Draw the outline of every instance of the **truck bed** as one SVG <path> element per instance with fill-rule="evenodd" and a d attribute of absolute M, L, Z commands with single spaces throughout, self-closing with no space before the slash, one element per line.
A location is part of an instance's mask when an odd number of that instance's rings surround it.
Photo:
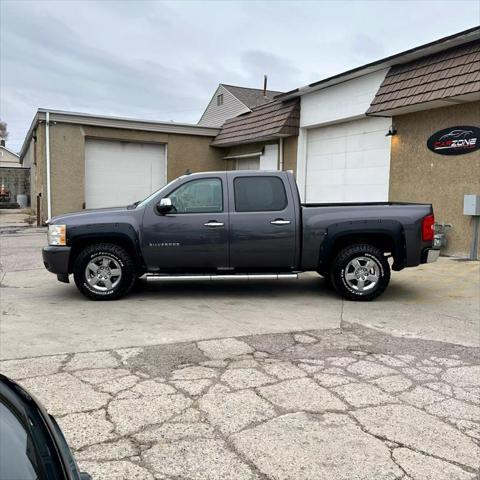
<path fill-rule="evenodd" d="M 318 242 L 322 245 L 320 257 L 329 258 L 333 244 L 344 235 L 349 235 L 359 238 L 364 238 L 369 235 L 383 235 L 394 239 L 397 250 L 397 266 L 417 266 L 421 260 L 421 252 L 430 245 L 421 241 L 421 227 L 423 218 L 433 213 L 432 205 L 427 203 L 391 202 L 364 202 L 360 203 L 307 203 L 301 204 L 302 232 L 302 265 L 305 270 L 314 266 L 307 261 L 313 259 L 318 251 Z"/>

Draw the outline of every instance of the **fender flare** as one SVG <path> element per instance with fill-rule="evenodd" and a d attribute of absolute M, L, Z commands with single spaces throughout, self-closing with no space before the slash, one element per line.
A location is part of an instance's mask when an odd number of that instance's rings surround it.
<path fill-rule="evenodd" d="M 337 243 L 346 237 L 368 235 L 378 235 L 385 236 L 392 240 L 394 247 L 392 252 L 394 259 L 394 269 L 401 269 L 405 263 L 406 259 L 406 250 L 404 229 L 400 221 L 392 220 L 373 219 L 371 220 L 357 220 L 341 222 L 330 225 L 326 230 L 325 237 L 319 248 L 319 266 L 326 265 L 332 260 L 332 254 Z"/>
<path fill-rule="evenodd" d="M 115 242 L 116 239 L 120 245 L 126 245 L 134 254 L 136 263 L 143 266 L 144 262 L 140 247 L 139 236 L 133 225 L 123 222 L 90 224 L 67 227 L 67 235 L 68 243 L 72 248 L 73 255 L 70 256 L 70 262 L 69 271 L 71 270 L 72 264 L 79 245 L 83 245 L 104 242 Z"/>

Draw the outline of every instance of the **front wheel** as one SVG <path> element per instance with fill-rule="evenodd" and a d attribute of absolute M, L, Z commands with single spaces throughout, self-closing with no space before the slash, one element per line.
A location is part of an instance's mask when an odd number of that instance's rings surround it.
<path fill-rule="evenodd" d="M 135 283 L 136 277 L 135 267 L 129 254 L 121 247 L 117 245 L 108 243 L 102 243 L 89 246 L 79 253 L 75 260 L 73 270 L 75 283 L 79 290 L 88 298 L 94 300 L 112 300 L 120 298 L 129 293 Z"/>
<path fill-rule="evenodd" d="M 381 250 L 371 245 L 365 244 L 358 244 L 348 246 L 340 251 L 334 260 L 331 272 L 332 283 L 339 294 L 346 299 L 360 301 L 369 301 L 374 299 L 383 293 L 387 287 L 390 279 L 390 266 L 387 259 Z"/>

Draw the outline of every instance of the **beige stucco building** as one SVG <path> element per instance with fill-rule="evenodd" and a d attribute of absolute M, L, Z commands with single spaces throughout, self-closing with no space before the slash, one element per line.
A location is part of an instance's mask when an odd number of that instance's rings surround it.
<path fill-rule="evenodd" d="M 436 42 L 435 46 L 437 50 L 413 60 L 400 62 L 390 68 L 371 103 L 367 113 L 374 116 L 391 116 L 391 141 L 389 187 L 389 200 L 433 203 L 437 224 L 452 224 L 446 235 L 448 242 L 442 253 L 463 257 L 468 255 L 472 241 L 472 217 L 464 214 L 464 195 L 480 195 L 480 29 L 476 28 Z"/>
<path fill-rule="evenodd" d="M 391 140 L 390 200 L 395 201 L 427 202 L 434 204 L 436 222 L 452 224 L 452 228 L 447 231 L 448 244 L 443 253 L 458 256 L 466 256 L 470 249 L 472 230 L 472 217 L 463 214 L 463 201 L 466 194 L 480 194 L 480 150 L 461 155 L 447 156 L 434 153 L 427 148 L 427 139 L 437 131 L 457 125 L 478 125 L 480 117 L 480 101 L 470 103 L 416 112 L 394 117 L 393 120 L 397 133 Z"/>
<path fill-rule="evenodd" d="M 225 169 L 225 163 L 222 159 L 222 152 L 209 146 L 219 129 L 192 125 L 142 121 L 64 112 L 39 110 L 35 117 L 21 152 L 22 163 L 31 168 L 31 201 L 40 223 L 44 223 L 50 215 L 56 215 L 98 206 L 99 192 L 128 202 L 133 200 L 129 195 L 148 195 L 151 191 L 153 175 L 158 176 L 152 186 L 159 187 L 187 171 L 220 170 Z M 123 198 L 122 190 L 130 194 Z M 113 206 L 106 201 L 102 206 Z M 47 173 L 50 169 L 50 186 Z M 49 119 L 49 125 L 47 130 L 47 115 Z"/>

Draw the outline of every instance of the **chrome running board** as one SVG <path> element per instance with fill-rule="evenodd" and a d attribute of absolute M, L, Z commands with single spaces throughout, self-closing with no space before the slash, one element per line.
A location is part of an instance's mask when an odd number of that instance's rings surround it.
<path fill-rule="evenodd" d="M 172 281 L 183 280 L 187 281 L 198 280 L 206 281 L 233 280 L 271 280 L 294 279 L 298 278 L 298 273 L 280 273 L 278 274 L 230 274 L 192 275 L 180 275 L 182 274 L 174 275 L 150 274 L 146 274 L 145 277 L 148 281 Z"/>

